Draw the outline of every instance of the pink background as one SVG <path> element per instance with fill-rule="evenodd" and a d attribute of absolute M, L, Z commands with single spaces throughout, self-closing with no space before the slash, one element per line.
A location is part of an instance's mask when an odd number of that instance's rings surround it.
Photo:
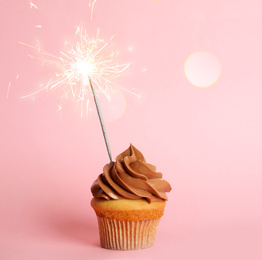
<path fill-rule="evenodd" d="M 261 129 L 262 125 L 262 80 L 261 76 L 262 44 L 262 33 L 261 4 L 259 0 L 222 0 L 218 1 L 202 0 L 167 1 L 97 0 L 95 4 L 92 23 L 90 17 L 89 0 L 33 0 L 38 9 L 30 7 L 29 0 L 0 0 L 0 63 L 1 67 L 0 114 L 0 260 L 23 259 L 65 260 L 71 259 L 158 259 L 162 257 L 178 259 L 261 259 L 262 202 L 262 165 L 261 161 L 262 147 Z M 127 101 L 125 113 L 116 120 L 105 120 L 112 152 L 114 157 L 128 147 L 130 142 L 143 152 L 148 162 L 156 165 L 173 187 L 158 233 L 154 247 L 138 251 L 123 252 L 106 250 L 99 247 L 98 229 L 95 215 L 89 204 L 91 198 L 90 187 L 108 159 L 97 116 L 93 113 L 88 117 L 81 118 L 79 110 L 73 103 L 68 103 L 61 111 L 57 111 L 58 95 L 49 93 L 37 95 L 34 100 L 19 98 L 36 90 L 47 81 L 51 71 L 38 60 L 29 58 L 28 54 L 37 55 L 35 51 L 17 43 L 24 42 L 35 46 L 40 41 L 42 49 L 58 55 L 65 41 L 71 39 L 78 24 L 83 24 L 92 35 L 100 27 L 102 36 L 107 39 L 115 34 L 114 41 L 122 59 L 132 63 L 127 74 L 117 81 L 122 86 L 142 95 L 140 99 L 123 91 Z M 221 75 L 217 82 L 208 88 L 199 88 L 190 83 L 184 72 L 184 63 L 191 54 L 199 51 L 209 52 L 216 57 L 221 67 Z"/>

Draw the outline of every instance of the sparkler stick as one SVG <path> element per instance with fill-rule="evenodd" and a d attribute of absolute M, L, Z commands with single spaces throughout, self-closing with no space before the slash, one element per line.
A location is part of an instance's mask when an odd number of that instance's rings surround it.
<path fill-rule="evenodd" d="M 102 115 L 101 112 L 101 111 L 97 97 L 95 89 L 93 86 L 92 81 L 90 77 L 88 77 L 89 79 L 90 88 L 91 88 L 93 95 L 97 111 L 99 117 L 100 123 L 102 130 L 105 142 L 107 149 L 108 154 L 110 159 L 110 162 L 112 162 L 112 158 L 109 144 L 105 128 Z"/>

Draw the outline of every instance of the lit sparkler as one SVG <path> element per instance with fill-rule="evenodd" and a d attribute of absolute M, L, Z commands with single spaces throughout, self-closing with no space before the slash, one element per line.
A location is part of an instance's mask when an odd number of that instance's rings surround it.
<path fill-rule="evenodd" d="M 86 32 L 82 27 L 78 27 L 76 31 L 77 42 L 75 43 L 66 42 L 65 44 L 66 50 L 60 52 L 60 56 L 53 55 L 41 49 L 39 45 L 35 47 L 21 42 L 21 44 L 28 46 L 37 50 L 41 54 L 49 58 L 43 60 L 46 62 L 54 63 L 58 69 L 55 80 L 51 79 L 49 80 L 48 84 L 35 92 L 25 96 L 23 98 L 32 96 L 44 90 L 62 90 L 62 97 L 67 97 L 71 94 L 73 101 L 77 102 L 81 102 L 81 117 L 83 114 L 83 110 L 86 106 L 87 112 L 90 99 L 90 95 L 94 98 L 101 125 L 109 156 L 111 161 L 111 155 L 101 114 L 100 108 L 98 104 L 97 95 L 101 93 L 105 95 L 110 100 L 109 90 L 112 88 L 121 88 L 112 82 L 116 78 L 120 76 L 120 74 L 128 68 L 130 64 L 119 64 L 117 61 L 117 54 L 111 50 L 113 36 L 108 43 L 99 38 L 99 30 L 95 38 L 90 38 Z"/>
<path fill-rule="evenodd" d="M 33 93 L 22 97 L 23 98 L 32 96 L 44 90 L 62 90 L 62 98 L 68 97 L 70 93 L 74 102 L 86 103 L 83 107 L 87 106 L 92 95 L 92 91 L 90 87 L 89 79 L 90 77 L 98 93 L 102 93 L 110 100 L 109 90 L 113 88 L 122 88 L 113 81 L 124 71 L 129 67 L 130 63 L 122 64 L 117 63 L 117 54 L 111 50 L 112 48 L 112 36 L 109 42 L 105 42 L 104 40 L 99 38 L 99 30 L 95 38 L 90 38 L 82 27 L 78 27 L 76 33 L 78 40 L 76 43 L 65 42 L 66 51 L 60 51 L 60 56 L 53 55 L 41 49 L 39 43 L 37 46 L 33 46 L 20 42 L 21 44 L 35 49 L 41 54 L 48 58 L 43 61 L 55 64 L 58 70 L 55 79 L 50 79 L 46 86 L 45 86 Z M 137 95 L 131 91 L 125 90 L 135 95 Z M 81 109 L 81 115 L 83 115 L 83 111 Z"/>

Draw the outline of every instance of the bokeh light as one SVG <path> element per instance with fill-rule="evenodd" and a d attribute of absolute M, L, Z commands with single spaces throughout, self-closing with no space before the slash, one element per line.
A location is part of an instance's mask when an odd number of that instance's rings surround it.
<path fill-rule="evenodd" d="M 126 110 L 127 103 L 124 94 L 119 90 L 114 90 L 110 91 L 110 100 L 109 100 L 103 95 L 99 95 L 99 101 L 102 111 L 103 117 L 105 122 L 110 122 L 114 121 L 118 119 L 123 115 Z"/>
<path fill-rule="evenodd" d="M 216 56 L 211 53 L 203 51 L 199 51 L 199 52 L 192 53 L 186 60 L 184 64 L 184 72 L 189 82 L 194 86 L 203 88 L 212 86 L 213 85 L 219 80 L 221 73 L 221 66 L 219 61 Z"/>

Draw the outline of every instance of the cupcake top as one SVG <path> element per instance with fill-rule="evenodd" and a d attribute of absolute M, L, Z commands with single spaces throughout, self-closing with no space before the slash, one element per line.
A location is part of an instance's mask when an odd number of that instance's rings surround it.
<path fill-rule="evenodd" d="M 103 173 L 101 173 L 91 187 L 91 192 L 95 198 L 102 198 L 107 200 L 116 199 L 128 199 L 135 200 L 145 198 L 149 203 L 153 202 L 167 200 L 166 192 L 172 191 L 169 183 L 162 179 L 162 173 L 156 171 L 156 167 L 147 163 L 142 153 L 131 144 L 129 148 L 116 157 L 116 161 L 105 165 L 103 169 Z"/>

